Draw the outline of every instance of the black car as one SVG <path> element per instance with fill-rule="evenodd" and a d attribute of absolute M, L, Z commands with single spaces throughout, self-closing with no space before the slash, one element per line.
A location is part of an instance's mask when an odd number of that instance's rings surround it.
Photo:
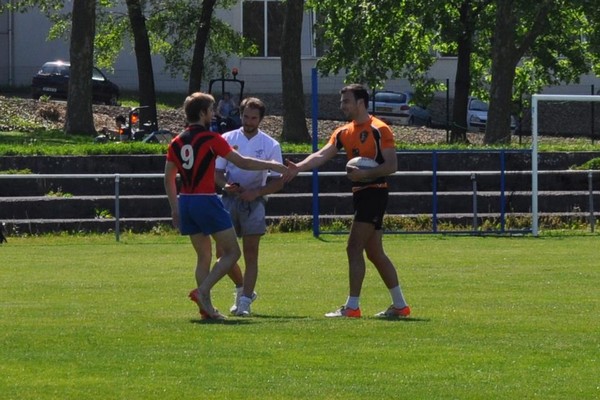
<path fill-rule="evenodd" d="M 32 97 L 37 100 L 42 96 L 49 96 L 53 98 L 61 98 L 66 99 L 68 91 L 68 83 L 70 72 L 70 63 L 62 61 L 53 61 L 51 62 L 46 62 L 32 79 Z M 119 87 L 108 79 L 98 68 L 93 67 L 92 82 L 93 101 L 103 103 L 109 105 L 117 105 L 120 93 Z"/>

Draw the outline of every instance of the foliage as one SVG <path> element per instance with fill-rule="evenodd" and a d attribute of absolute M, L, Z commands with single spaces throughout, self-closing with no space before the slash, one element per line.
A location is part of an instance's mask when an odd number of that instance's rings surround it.
<path fill-rule="evenodd" d="M 593 65 L 597 63 L 597 55 L 590 51 L 589 42 L 581 39 L 590 37 L 595 28 L 586 11 L 578 7 L 576 2 L 570 2 L 570 7 L 560 5 L 550 13 L 547 31 L 534 42 L 517 67 L 513 91 L 515 99 L 522 99 L 524 107 L 530 107 L 530 94 L 541 92 L 544 86 L 564 83 L 579 82 L 580 76 L 590 71 Z"/>
<path fill-rule="evenodd" d="M 202 2 L 186 0 L 152 0 L 147 3 L 147 27 L 152 36 L 151 40 L 155 51 L 163 55 L 168 69 L 173 76 L 181 74 L 185 79 L 189 77 L 192 55 L 192 51 L 182 51 L 182 49 L 193 49 L 196 40 L 197 24 L 202 7 Z M 220 76 L 227 73 L 226 62 L 233 55 L 239 56 L 256 54 L 256 46 L 248 42 L 229 25 L 214 16 L 211 21 L 211 30 L 207 50 L 204 61 L 204 76 Z M 217 7 L 224 9 L 229 9 L 237 2 L 233 0 L 222 0 L 217 3 Z"/>
<path fill-rule="evenodd" d="M 516 77 L 512 88 L 513 99 L 523 105 L 515 112 L 519 114 L 527 107 L 530 94 L 538 92 L 542 87 L 559 83 L 577 81 L 580 75 L 599 66 L 597 51 L 600 41 L 597 27 L 600 23 L 598 1 L 511 1 L 511 15 L 505 16 L 506 20 L 498 23 L 515 23 L 514 37 L 506 38 L 496 31 L 496 12 L 501 1 L 482 0 L 474 1 L 455 0 L 451 1 L 394 0 L 349 2 L 345 0 L 309 0 L 306 4 L 316 12 L 319 46 L 327 51 L 318 62 L 319 69 L 324 75 L 346 72 L 348 81 L 362 82 L 379 89 L 387 79 L 400 77 L 408 79 L 421 97 L 434 88 L 427 76 L 427 71 L 432 64 L 437 52 L 455 54 L 458 50 L 458 43 L 466 34 L 472 42 L 472 52 L 467 52 L 470 84 L 470 92 L 485 100 L 490 98 L 492 55 L 503 39 L 508 39 L 502 49 L 510 49 L 518 60 L 523 56 L 521 64 L 514 63 Z M 538 29 L 540 11 L 549 6 L 551 10 L 540 31 L 534 34 L 533 29 Z M 509 104 L 496 103 L 508 112 L 512 111 Z M 513 85 L 511 78 L 505 85 Z M 458 80 L 455 85 L 466 83 Z M 510 96 L 505 100 L 511 102 Z"/>
<path fill-rule="evenodd" d="M 573 169 L 578 170 L 600 170 L 600 158 L 594 158 L 590 160 L 579 166 L 574 166 Z"/>
<path fill-rule="evenodd" d="M 98 219 L 110 219 L 114 218 L 110 211 L 106 209 L 95 209 L 95 218 Z"/>
<path fill-rule="evenodd" d="M 278 222 L 269 226 L 269 232 L 283 232 L 281 233 L 303 231 L 309 230 L 312 226 L 312 218 L 308 216 L 291 215 L 282 217 Z"/>
<path fill-rule="evenodd" d="M 65 135 L 64 132 L 56 130 L 52 131 L 38 130 L 34 130 L 29 132 L 11 133 L 4 133 L 0 134 L 0 155 L 7 156 L 72 155 L 91 155 L 114 154 L 164 154 L 166 151 L 166 145 L 162 144 L 135 142 L 127 142 L 95 143 L 93 138 L 88 136 L 76 135 Z"/>
<path fill-rule="evenodd" d="M 181 75 L 188 78 L 192 52 L 181 49 L 193 49 L 196 36 L 198 15 L 203 2 L 187 0 L 150 0 L 143 2 L 152 49 L 154 53 L 163 55 L 168 69 L 174 76 Z M 129 21 L 126 11 L 122 11 L 122 2 L 115 0 L 99 0 L 97 7 L 96 35 L 94 43 L 96 66 L 110 70 L 123 48 L 124 41 L 132 41 Z M 211 21 L 211 32 L 205 61 L 205 76 L 219 76 L 226 71 L 226 61 L 232 56 L 252 55 L 256 53 L 256 46 L 248 42 L 227 24 L 217 18 Z M 15 6 L 19 12 L 26 12 L 37 6 L 53 23 L 48 35 L 49 39 L 69 39 L 72 17 L 65 0 L 26 0 L 17 2 Z M 216 6 L 222 9 L 229 9 L 238 2 L 234 0 L 219 0 Z"/>
<path fill-rule="evenodd" d="M 16 170 L 18 169 L 16 169 L 0 170 L 0 174 L 12 175 L 13 174 L 23 175 L 28 174 L 32 174 L 32 173 L 31 169 L 27 168 L 23 169 Z"/>
<path fill-rule="evenodd" d="M 346 0 L 310 0 L 306 3 L 319 15 L 316 28 L 320 33 L 317 37 L 318 45 L 327 49 L 326 54 L 318 61 L 317 66 L 323 75 L 338 74 L 342 69 L 347 73 L 346 82 L 359 82 L 368 84 L 373 89 L 382 88 L 386 80 L 400 77 L 409 79 L 417 89 L 437 85 L 434 81 L 427 78 L 427 71 L 436 59 L 430 46 L 438 34 L 427 25 L 423 17 L 427 14 L 411 8 L 411 1 L 386 0 L 377 2 L 361 1 L 349 6 Z"/>
<path fill-rule="evenodd" d="M 63 193 L 62 188 L 59 187 L 56 191 L 52 190 L 49 191 L 46 195 L 46 196 L 51 197 L 70 198 L 73 197 L 73 194 L 64 192 Z"/>

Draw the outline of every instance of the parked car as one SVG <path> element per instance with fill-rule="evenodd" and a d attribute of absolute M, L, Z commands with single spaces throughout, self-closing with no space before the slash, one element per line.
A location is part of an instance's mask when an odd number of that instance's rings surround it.
<path fill-rule="evenodd" d="M 420 125 L 431 126 L 431 112 L 424 107 L 414 104 L 414 94 L 409 92 L 379 91 L 375 92 L 374 99 L 370 100 L 368 107 L 369 112 L 388 123 L 392 123 L 402 125 Z"/>
<path fill-rule="evenodd" d="M 44 63 L 38 72 L 32 79 L 32 97 L 37 100 L 43 95 L 49 96 L 53 98 L 59 98 L 66 99 L 68 91 L 68 84 L 70 72 L 70 63 L 62 61 L 52 61 Z M 92 81 L 92 87 L 93 101 L 103 103 L 109 105 L 117 105 L 120 94 L 120 90 L 118 86 L 112 82 L 97 68 L 93 66 Z"/>
<path fill-rule="evenodd" d="M 488 103 L 485 102 L 473 97 L 469 97 L 467 111 L 467 130 L 471 132 L 478 132 L 485 133 L 487 123 L 489 107 Z M 511 115 L 511 132 L 514 133 L 516 129 L 516 119 Z"/>

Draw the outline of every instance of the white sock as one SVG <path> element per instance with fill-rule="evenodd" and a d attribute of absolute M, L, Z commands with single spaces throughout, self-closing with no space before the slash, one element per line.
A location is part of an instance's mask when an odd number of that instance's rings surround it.
<path fill-rule="evenodd" d="M 404 298 L 400 285 L 397 286 L 391 289 L 389 289 L 394 307 L 399 309 L 403 308 L 407 306 L 407 304 Z"/>
<path fill-rule="evenodd" d="M 345 306 L 347 308 L 358 309 L 359 307 L 359 297 L 348 296 Z"/>

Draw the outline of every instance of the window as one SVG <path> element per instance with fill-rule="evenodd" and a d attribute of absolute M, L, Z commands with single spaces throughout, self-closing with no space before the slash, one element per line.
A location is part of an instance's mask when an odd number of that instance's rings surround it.
<path fill-rule="evenodd" d="M 279 1 L 243 1 L 243 31 L 244 37 L 251 40 L 259 47 L 258 57 L 276 57 L 280 56 L 280 46 L 284 17 L 284 4 Z"/>
<path fill-rule="evenodd" d="M 99 81 L 104 81 L 106 80 L 104 75 L 96 68 L 94 67 L 92 71 L 92 80 Z"/>
<path fill-rule="evenodd" d="M 257 57 L 280 57 L 281 38 L 283 30 L 283 26 L 285 15 L 285 3 L 279 0 L 251 0 L 242 2 L 242 22 L 243 36 L 251 41 L 258 46 L 258 52 Z M 316 53 L 313 45 L 312 34 L 313 18 L 312 13 L 305 13 L 303 20 L 301 43 L 301 50 L 302 56 L 312 56 Z"/>

